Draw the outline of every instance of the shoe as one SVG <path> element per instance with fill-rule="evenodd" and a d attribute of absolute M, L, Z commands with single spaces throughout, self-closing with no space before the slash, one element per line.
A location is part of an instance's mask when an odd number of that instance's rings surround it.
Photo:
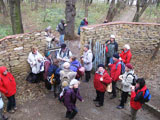
<path fill-rule="evenodd" d="M 94 102 L 98 102 L 100 100 L 94 99 L 93 100 Z"/>
<path fill-rule="evenodd" d="M 9 110 L 8 112 L 12 114 L 15 113 L 15 110 Z"/>
<path fill-rule="evenodd" d="M 12 108 L 16 111 L 17 109 L 17 107 Z"/>
<path fill-rule="evenodd" d="M 8 120 L 8 117 L 3 115 L 3 120 Z"/>
<path fill-rule="evenodd" d="M 104 105 L 96 104 L 96 107 L 100 107 Z"/>
<path fill-rule="evenodd" d="M 116 98 L 116 96 L 111 96 L 110 99 L 112 99 Z"/>
<path fill-rule="evenodd" d="M 123 109 L 124 107 L 125 106 L 120 106 L 120 105 L 115 108 L 119 109 Z"/>

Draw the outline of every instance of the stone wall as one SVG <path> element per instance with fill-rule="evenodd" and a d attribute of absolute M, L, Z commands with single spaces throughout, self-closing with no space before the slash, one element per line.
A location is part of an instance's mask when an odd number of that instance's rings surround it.
<path fill-rule="evenodd" d="M 116 41 L 118 42 L 119 46 L 119 51 L 123 46 L 123 45 L 127 43 L 130 44 L 132 52 L 135 53 L 151 53 L 157 45 L 158 42 L 160 42 L 160 24 L 142 23 L 135 23 L 117 22 L 111 22 L 111 23 L 95 25 L 93 25 L 81 28 L 81 45 L 88 43 L 88 41 L 92 40 L 94 44 L 95 41 L 100 41 L 103 45 L 107 39 L 108 41 L 109 39 L 111 34 L 114 34 L 116 37 Z"/>
<path fill-rule="evenodd" d="M 45 50 L 45 41 L 44 32 L 35 32 L 33 33 L 22 34 L 16 35 L 8 36 L 2 39 L 0 39 L 0 66 L 6 66 L 10 72 L 12 72 L 15 78 L 16 77 L 18 79 L 25 79 L 30 70 L 30 67 L 28 63 L 27 64 L 27 59 L 32 46 L 37 46 L 40 52 L 41 53 L 43 54 Z"/>

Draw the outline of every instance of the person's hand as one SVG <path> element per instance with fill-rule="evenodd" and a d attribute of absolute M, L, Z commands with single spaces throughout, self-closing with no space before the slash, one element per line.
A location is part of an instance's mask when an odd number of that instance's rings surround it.
<path fill-rule="evenodd" d="M 103 77 L 102 78 L 101 76 L 100 81 L 103 81 Z"/>
<path fill-rule="evenodd" d="M 135 86 L 131 86 L 131 91 L 135 91 Z"/>
<path fill-rule="evenodd" d="M 84 100 L 81 101 L 84 102 Z"/>
<path fill-rule="evenodd" d="M 107 44 L 108 46 L 110 43 L 110 41 L 108 41 Z"/>
<path fill-rule="evenodd" d="M 64 24 L 64 26 L 67 26 L 67 24 Z"/>

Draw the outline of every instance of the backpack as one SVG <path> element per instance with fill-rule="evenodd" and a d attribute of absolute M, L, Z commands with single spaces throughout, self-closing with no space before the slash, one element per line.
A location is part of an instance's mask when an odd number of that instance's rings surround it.
<path fill-rule="evenodd" d="M 125 73 L 125 63 L 124 65 L 123 61 L 121 61 L 117 63 L 116 65 L 116 69 L 117 69 L 118 65 L 121 64 L 121 75 Z"/>
<path fill-rule="evenodd" d="M 77 68 L 77 72 L 76 79 L 78 79 L 82 77 L 83 75 L 84 77 L 85 69 L 85 68 L 81 66 L 77 66 L 73 64 L 71 65 Z"/>
<path fill-rule="evenodd" d="M 60 71 L 63 72 L 63 78 L 61 78 L 61 82 L 66 81 L 68 82 L 69 85 L 70 79 L 68 75 L 70 73 L 66 74 L 64 71 Z"/>
<path fill-rule="evenodd" d="M 69 86 L 66 86 L 66 88 L 65 86 L 59 96 L 59 100 L 60 102 L 64 102 L 64 96 L 67 91 L 68 89 L 69 91 Z"/>
<path fill-rule="evenodd" d="M 149 102 L 151 98 L 151 95 L 148 88 L 147 88 L 144 95 L 142 100 L 141 103 L 144 104 L 145 102 Z"/>
<path fill-rule="evenodd" d="M 133 76 L 133 80 L 131 84 L 134 86 L 136 85 L 136 80 L 137 82 L 138 76 L 136 74 L 128 73 L 126 79 L 128 76 L 128 75 L 132 75 Z"/>
<path fill-rule="evenodd" d="M 92 58 L 92 62 L 96 61 L 95 60 L 95 56 L 92 52 L 93 57 Z"/>
<path fill-rule="evenodd" d="M 59 23 L 56 27 L 56 31 L 60 32 L 59 31 Z"/>

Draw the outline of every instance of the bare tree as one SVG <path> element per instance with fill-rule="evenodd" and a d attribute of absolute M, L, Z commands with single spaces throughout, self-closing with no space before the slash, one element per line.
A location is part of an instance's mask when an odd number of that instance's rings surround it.
<path fill-rule="evenodd" d="M 9 0 L 10 10 L 10 14 L 11 18 L 12 28 L 13 34 L 23 33 L 24 32 L 23 27 L 21 15 L 20 0 Z"/>
<path fill-rule="evenodd" d="M 35 0 L 35 3 L 34 10 L 38 10 L 39 2 L 39 0 Z"/>
<path fill-rule="evenodd" d="M 66 0 L 65 3 L 66 3 L 65 14 L 66 21 L 67 25 L 66 28 L 66 32 L 65 39 L 74 39 L 75 35 L 74 37 L 75 22 L 76 10 L 76 4 L 77 0 Z"/>
<path fill-rule="evenodd" d="M 85 17 L 88 17 L 88 7 L 92 4 L 93 0 L 85 0 Z"/>
<path fill-rule="evenodd" d="M 6 17 L 8 16 L 8 14 L 5 4 L 3 0 L 0 0 L 0 4 L 3 15 Z"/>
<path fill-rule="evenodd" d="M 148 0 L 143 0 L 143 2 L 139 0 L 137 0 L 137 6 L 136 4 L 137 9 L 136 13 L 133 19 L 133 22 L 138 22 L 140 17 L 141 17 L 144 12 L 149 5 L 151 4 L 152 0 L 146 1 Z M 140 7 L 141 5 L 141 9 L 140 11 Z M 141 3 L 140 4 L 140 2 L 141 2 Z"/>

